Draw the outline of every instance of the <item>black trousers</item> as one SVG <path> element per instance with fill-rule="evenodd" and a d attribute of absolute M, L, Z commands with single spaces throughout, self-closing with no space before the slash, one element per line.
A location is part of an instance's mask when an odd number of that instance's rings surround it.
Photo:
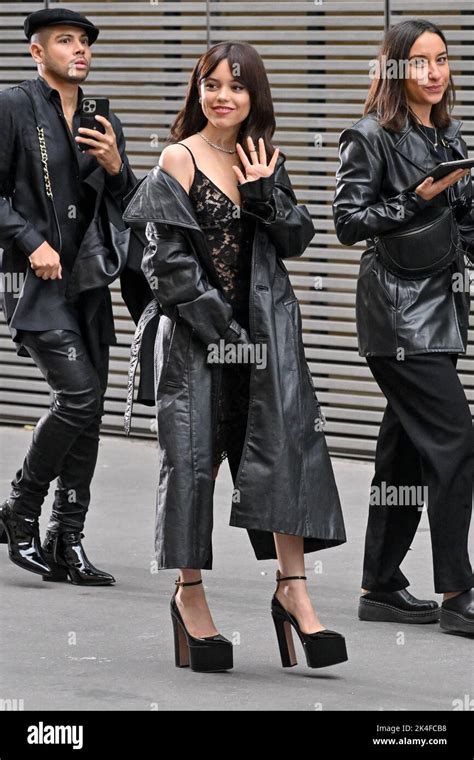
<path fill-rule="evenodd" d="M 410 356 L 401 362 L 394 357 L 368 357 L 367 362 L 374 377 L 387 400 L 376 448 L 375 470 L 371 493 L 389 493 L 388 486 L 416 486 L 427 495 L 427 509 L 430 526 L 434 573 L 434 586 L 437 593 L 466 590 L 474 586 L 474 579 L 468 553 L 468 535 L 472 509 L 472 495 L 474 464 L 474 432 L 468 402 L 456 369 L 458 354 L 430 353 Z M 399 590 L 410 584 L 399 568 L 414 538 L 421 515 L 419 502 L 407 506 L 400 498 L 392 505 L 387 497 L 386 504 L 370 503 L 366 537 L 362 587 L 368 590 Z"/>
<path fill-rule="evenodd" d="M 52 481 L 58 478 L 49 529 L 82 531 L 90 500 L 90 486 L 97 460 L 101 419 L 108 374 L 109 345 L 102 345 L 100 366 L 93 366 L 81 336 L 69 330 L 50 330 L 39 332 L 22 332 L 22 342 L 54 393 L 54 399 L 50 409 L 37 424 L 23 464 L 13 480 L 10 498 L 14 511 L 26 517 L 37 518 Z"/>

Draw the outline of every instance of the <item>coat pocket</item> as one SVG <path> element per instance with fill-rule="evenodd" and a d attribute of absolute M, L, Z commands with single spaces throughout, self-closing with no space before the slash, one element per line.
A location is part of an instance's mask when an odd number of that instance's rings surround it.
<path fill-rule="evenodd" d="M 173 325 L 164 365 L 161 385 L 182 388 L 185 382 L 188 368 L 188 364 L 190 344 L 192 336 L 192 330 L 188 328 L 179 321 L 175 321 Z"/>
<path fill-rule="evenodd" d="M 393 310 L 398 311 L 407 307 L 416 299 L 418 290 L 416 283 L 409 280 L 399 278 L 387 270 L 375 260 L 371 270 L 373 278 L 373 285 Z"/>

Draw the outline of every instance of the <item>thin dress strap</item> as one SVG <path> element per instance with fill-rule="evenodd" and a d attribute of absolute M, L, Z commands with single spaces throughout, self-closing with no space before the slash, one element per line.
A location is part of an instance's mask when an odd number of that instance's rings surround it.
<path fill-rule="evenodd" d="M 185 144 L 181 142 L 174 143 L 183 147 L 185 147 L 190 154 L 194 165 L 194 170 L 192 182 L 188 191 L 189 193 L 194 184 L 196 175 L 196 170 L 199 171 L 193 154 L 191 150 Z"/>
<path fill-rule="evenodd" d="M 196 170 L 198 168 L 193 154 L 191 150 L 190 150 L 188 146 L 181 142 L 176 143 L 176 144 L 181 145 L 187 149 L 190 154 L 192 158 L 193 163 Z"/>

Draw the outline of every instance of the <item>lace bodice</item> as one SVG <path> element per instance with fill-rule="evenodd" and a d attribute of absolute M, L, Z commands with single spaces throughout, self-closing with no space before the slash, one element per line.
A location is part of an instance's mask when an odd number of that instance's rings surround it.
<path fill-rule="evenodd" d="M 248 306 L 250 275 L 252 226 L 245 216 L 240 217 L 240 208 L 208 178 L 201 170 L 196 167 L 194 179 L 188 195 L 194 207 L 201 228 L 206 236 L 215 267 L 222 287 L 234 310 L 239 311 Z"/>

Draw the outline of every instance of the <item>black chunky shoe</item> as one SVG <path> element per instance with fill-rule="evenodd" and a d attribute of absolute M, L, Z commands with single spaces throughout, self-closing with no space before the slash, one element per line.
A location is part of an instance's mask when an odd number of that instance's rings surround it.
<path fill-rule="evenodd" d="M 7 500 L 0 508 L 0 530 L 7 540 L 10 560 L 15 564 L 25 570 L 48 577 L 51 575 L 51 569 L 41 549 L 38 520 L 26 518 L 16 514 Z"/>
<path fill-rule="evenodd" d="M 170 603 L 174 637 L 175 665 L 180 668 L 190 666 L 193 671 L 202 672 L 215 672 L 233 669 L 233 646 L 231 642 L 220 634 L 208 637 L 194 637 L 188 632 L 176 603 L 176 594 L 178 589 L 176 588 Z M 202 580 L 190 582 L 175 581 L 176 586 L 189 586 L 201 584 Z"/>
<path fill-rule="evenodd" d="M 348 659 L 345 640 L 342 635 L 334 631 L 326 629 L 313 633 L 306 633 L 302 632 L 296 618 L 285 609 L 276 596 L 276 591 L 271 602 L 271 612 L 276 631 L 281 659 L 282 667 L 291 667 L 297 664 L 297 660 L 293 640 L 291 627 L 295 629 L 303 646 L 308 667 L 313 668 L 325 667 L 346 661 Z M 284 580 L 292 580 L 301 579 L 306 580 L 306 576 L 290 576 L 282 577 L 278 569 L 276 575 L 277 584 Z"/>
<path fill-rule="evenodd" d="M 115 583 L 115 577 L 93 566 L 88 559 L 81 542 L 85 534 L 74 532 L 61 532 L 48 530 L 42 548 L 44 554 L 51 569 L 51 574 L 42 576 L 45 581 L 65 582 L 69 580 L 75 585 L 87 585 L 91 586 L 110 585 Z"/>
<path fill-rule="evenodd" d="M 471 588 L 456 596 L 442 602 L 441 608 L 440 625 L 441 629 L 447 633 L 458 635 L 470 636 L 474 635 L 474 589 Z"/>
<path fill-rule="evenodd" d="M 358 616 L 360 620 L 378 622 L 392 622 L 410 624 L 421 624 L 437 622 L 440 617 L 440 608 L 435 600 L 420 600 L 416 598 L 405 589 L 389 592 L 379 591 L 370 591 L 360 597 Z"/>

